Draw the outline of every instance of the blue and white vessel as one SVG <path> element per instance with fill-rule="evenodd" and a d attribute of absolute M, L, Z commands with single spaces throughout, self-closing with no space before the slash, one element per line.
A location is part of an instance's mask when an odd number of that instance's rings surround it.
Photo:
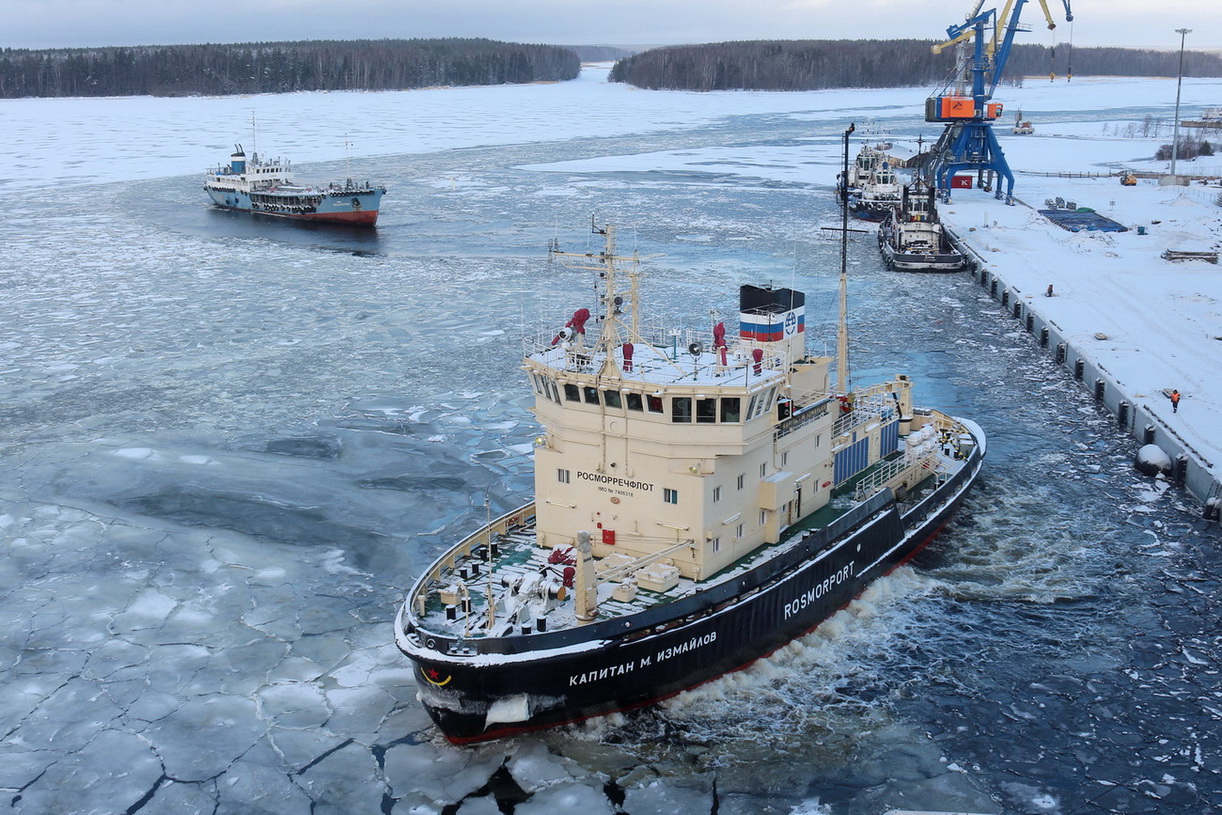
<path fill-rule="evenodd" d="M 381 199 L 387 190 L 384 186 L 348 179 L 318 187 L 296 184 L 289 161 L 278 158 L 264 162 L 255 151 L 248 157 L 239 143 L 228 163 L 208 171 L 203 187 L 217 206 L 227 209 L 296 220 L 366 226 L 376 226 Z"/>

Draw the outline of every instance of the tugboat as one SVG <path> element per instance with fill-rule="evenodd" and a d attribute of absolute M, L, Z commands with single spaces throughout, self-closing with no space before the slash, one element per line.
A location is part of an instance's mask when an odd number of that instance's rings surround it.
<path fill-rule="evenodd" d="M 857 192 L 849 196 L 850 213 L 861 220 L 882 221 L 892 209 L 899 205 L 902 194 L 902 186 L 891 160 L 880 156 Z"/>
<path fill-rule="evenodd" d="M 951 272 L 963 269 L 967 264 L 967 256 L 955 246 L 937 215 L 933 187 L 918 179 L 904 186 L 899 207 L 893 208 L 879 226 L 878 237 L 880 252 L 888 268 L 906 271 Z"/>
<path fill-rule="evenodd" d="M 534 441 L 535 498 L 469 534 L 423 571 L 396 615 L 394 641 L 414 665 L 419 699 L 445 738 L 456 744 L 479 742 L 645 706 L 746 666 L 818 626 L 879 578 L 914 556 L 943 529 L 982 469 L 986 437 L 974 422 L 912 404 L 912 382 L 904 374 L 870 387 L 849 386 L 845 313 L 847 282 L 842 259 L 836 383 L 829 381 L 834 358 L 810 355 L 806 346 L 805 295 L 789 288 L 741 287 L 737 338 L 720 321 L 686 332 L 665 324 L 649 330 L 641 311 L 639 258 L 616 256 L 613 226 L 594 228 L 605 244 L 601 252 L 556 254 L 596 274 L 596 299 L 526 341 L 524 365 L 542 430 Z"/>
<path fill-rule="evenodd" d="M 860 194 L 862 188 L 875 168 L 885 160 L 885 156 L 882 151 L 867 144 L 862 147 L 851 166 L 847 166 L 845 171 L 837 173 L 836 193 L 838 198 L 842 203 L 847 200 L 852 200 Z"/>
<path fill-rule="evenodd" d="M 240 143 L 231 156 L 229 163 L 209 170 L 203 186 L 215 204 L 221 208 L 295 220 L 352 225 L 375 226 L 378 217 L 380 202 L 386 191 L 384 186 L 354 181 L 350 178 L 342 182 L 333 182 L 324 187 L 303 186 L 296 184 L 288 161 L 279 159 L 262 161 L 256 151 L 248 159 Z"/>

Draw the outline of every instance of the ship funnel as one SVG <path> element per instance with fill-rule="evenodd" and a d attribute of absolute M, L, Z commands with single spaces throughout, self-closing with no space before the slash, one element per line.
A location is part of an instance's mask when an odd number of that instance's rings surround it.
<path fill-rule="evenodd" d="M 740 287 L 740 338 L 744 341 L 766 347 L 784 351 L 789 361 L 805 358 L 805 293 L 786 288 L 766 288 L 748 285 Z"/>
<path fill-rule="evenodd" d="M 241 144 L 236 144 L 234 153 L 231 156 L 230 170 L 234 173 L 245 173 L 246 157 Z"/>

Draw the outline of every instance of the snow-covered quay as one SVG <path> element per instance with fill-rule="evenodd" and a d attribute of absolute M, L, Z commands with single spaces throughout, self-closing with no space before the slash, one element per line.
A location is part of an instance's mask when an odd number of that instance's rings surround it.
<path fill-rule="evenodd" d="M 1032 333 L 1137 439 L 1160 446 L 1173 461 L 1181 459 L 1184 483 L 1202 502 L 1218 498 L 1222 473 L 1222 267 L 1188 253 L 1216 253 L 1222 246 L 1222 186 L 1198 182 L 1187 187 L 1143 179 L 1135 186 L 1121 186 L 1116 178 L 1068 178 L 1020 172 L 1016 206 L 1007 207 L 980 191 L 960 191 L 943 210 L 946 220 L 978 256 L 977 280 L 1024 329 Z M 1036 211 L 1057 198 L 1090 208 L 1128 228 L 1125 232 L 1067 231 Z M 1174 390 L 1182 394 L 1177 407 L 1169 397 Z M 1021 163 L 1029 151 L 1014 150 Z M 1083 171 L 1082 165 L 1064 165 L 1067 169 Z M 1041 137 L 1055 144 L 1055 136 Z"/>
<path fill-rule="evenodd" d="M 1171 142 L 1174 97 L 1170 83 L 1081 78 L 1060 86 L 1036 81 L 1005 93 L 1010 110 L 1077 109 L 1081 114 L 1042 122 L 1036 113 L 1034 135 L 1002 136 L 1006 156 L 1016 175 L 1015 206 L 1008 207 L 981 190 L 956 190 L 951 204 L 941 209 L 943 217 L 978 256 L 977 279 L 1082 382 L 1138 439 L 1159 445 L 1174 459 L 1184 456 L 1185 484 L 1202 501 L 1217 497 L 1222 483 L 1222 266 L 1199 259 L 1177 259 L 1177 253 L 1217 252 L 1222 248 L 1222 159 L 1212 156 L 1177 161 L 1176 172 L 1187 185 L 1167 184 L 1157 176 L 1170 173 L 1169 161 L 1153 161 L 1154 146 Z M 1068 231 L 1037 212 L 1058 201 L 1093 210 L 1127 228 L 1127 232 Z M 1209 93 L 1222 94 L 1210 80 L 1195 80 L 1181 118 L 1196 118 Z M 1092 111 L 1125 100 L 1150 106 L 1141 118 L 1109 120 Z M 1119 173 L 1131 170 L 1142 177 L 1135 186 L 1121 186 Z M 1221 130 L 1200 135 L 1215 144 L 1222 140 Z M 1176 411 L 1168 395 L 1176 389 L 1183 396 Z"/>

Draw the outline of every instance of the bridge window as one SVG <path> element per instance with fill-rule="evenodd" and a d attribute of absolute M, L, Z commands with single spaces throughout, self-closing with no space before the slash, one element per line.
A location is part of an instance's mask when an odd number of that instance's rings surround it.
<path fill-rule="evenodd" d="M 571 402 L 580 402 L 580 395 L 578 387 L 574 384 L 570 383 L 565 383 L 564 386 L 565 400 Z"/>
<path fill-rule="evenodd" d="M 660 396 L 652 395 L 647 396 L 647 403 L 649 412 L 656 413 L 664 413 L 664 408 L 662 400 Z"/>
<path fill-rule="evenodd" d="M 583 389 L 585 398 L 584 401 L 589 404 L 599 405 L 599 392 L 597 388 L 589 386 L 585 386 Z"/>
<path fill-rule="evenodd" d="M 717 419 L 717 400 L 712 398 L 696 399 L 696 419 L 698 423 L 715 423 Z"/>
<path fill-rule="evenodd" d="M 672 422 L 679 423 L 690 423 L 692 420 L 692 401 L 691 397 L 674 397 L 672 400 Z"/>
<path fill-rule="evenodd" d="M 603 393 L 604 404 L 609 408 L 621 408 L 622 403 L 620 392 L 615 390 L 604 390 Z"/>
<path fill-rule="evenodd" d="M 629 392 L 626 396 L 626 402 L 628 410 L 637 411 L 643 411 L 643 399 L 642 394 Z"/>
<path fill-rule="evenodd" d="M 721 421 L 724 423 L 738 423 L 741 418 L 741 401 L 739 397 L 723 397 L 721 400 Z"/>

